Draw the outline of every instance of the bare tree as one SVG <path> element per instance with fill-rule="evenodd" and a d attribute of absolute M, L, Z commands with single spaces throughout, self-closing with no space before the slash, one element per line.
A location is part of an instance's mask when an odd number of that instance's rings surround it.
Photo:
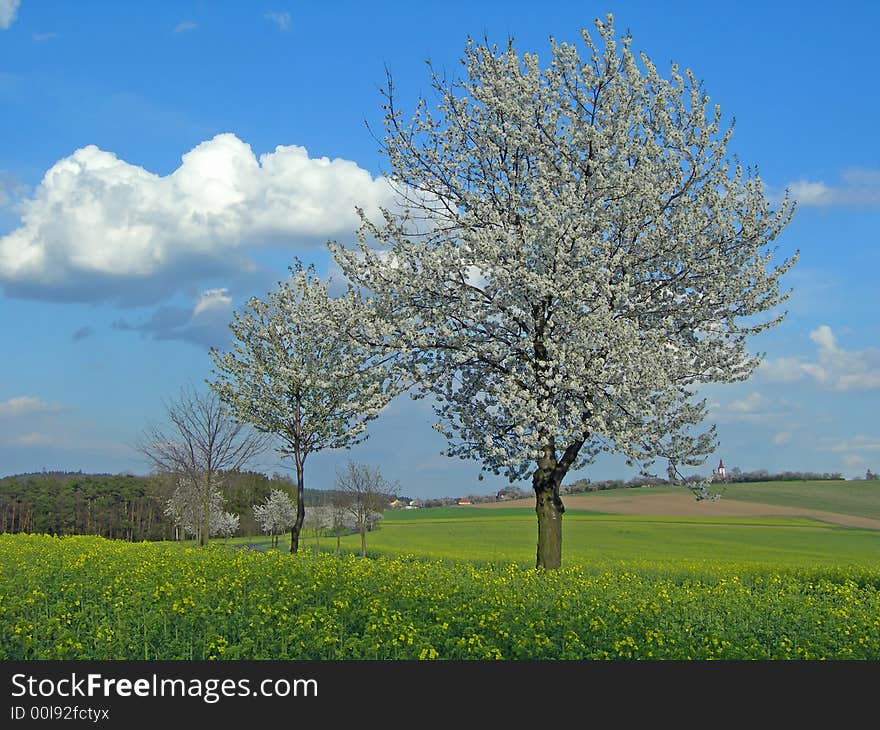
<path fill-rule="evenodd" d="M 234 419 L 213 391 L 200 391 L 189 385 L 182 388 L 178 397 L 164 402 L 169 424 L 164 427 L 152 425 L 141 436 L 134 448 L 147 457 L 157 472 L 173 474 L 190 490 L 189 501 L 199 505 L 197 512 L 201 523 L 195 527 L 198 545 L 206 545 L 210 534 L 211 496 L 221 486 L 223 473 L 237 471 L 267 448 L 267 436 L 253 431 Z"/>
<path fill-rule="evenodd" d="M 397 484 L 391 484 L 382 476 L 378 468 L 367 465 L 355 464 L 349 461 L 344 471 L 337 474 L 336 488 L 343 496 L 340 504 L 354 524 L 361 537 L 361 556 L 366 557 L 366 534 L 382 517 L 382 513 L 398 489 Z"/>

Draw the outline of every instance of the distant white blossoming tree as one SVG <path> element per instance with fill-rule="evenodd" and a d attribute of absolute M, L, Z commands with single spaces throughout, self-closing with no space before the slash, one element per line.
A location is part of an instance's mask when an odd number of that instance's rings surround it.
<path fill-rule="evenodd" d="M 216 534 L 221 537 L 228 538 L 235 534 L 239 527 L 240 523 L 240 516 L 230 512 L 222 511 L 219 515 L 216 524 Z"/>
<path fill-rule="evenodd" d="M 304 521 L 304 528 L 312 533 L 315 539 L 315 551 L 320 553 L 320 536 L 333 528 L 333 516 L 331 504 L 318 504 L 316 505 L 306 506 Z"/>
<path fill-rule="evenodd" d="M 224 511 L 225 499 L 220 490 L 215 488 L 211 490 L 206 501 L 203 495 L 203 490 L 197 486 L 187 477 L 181 477 L 171 497 L 167 500 L 164 512 L 180 531 L 180 536 L 193 535 L 202 545 L 201 536 L 206 533 L 208 537 L 217 536 L 230 537 L 238 530 L 240 519 L 238 515 Z M 205 512 L 206 506 L 208 511 L 206 520 Z"/>
<path fill-rule="evenodd" d="M 252 506 L 255 520 L 262 531 L 272 537 L 272 547 L 277 547 L 277 537 L 292 527 L 296 521 L 296 506 L 287 493 L 279 489 L 273 489 L 263 504 Z"/>
<path fill-rule="evenodd" d="M 794 208 L 787 195 L 774 210 L 757 174 L 725 156 L 733 127 L 722 129 L 721 115 L 690 71 L 673 64 L 666 80 L 646 55 L 634 56 L 629 36 L 616 41 L 612 17 L 596 21 L 600 44 L 583 29 L 584 59 L 575 45 L 550 40 L 550 62 L 541 66 L 537 55 L 468 41 L 463 58 L 465 77 L 451 81 L 432 71 L 436 109 L 421 98 L 408 120 L 398 108 L 390 75 L 385 93 L 384 150 L 403 206 L 378 220 L 363 218 L 358 247 L 329 244 L 347 279 L 375 298 L 385 342 L 405 356 L 422 394 L 433 394 L 450 455 L 479 459 L 486 470 L 507 475 L 513 481 L 529 477 L 537 500 L 537 567 L 552 569 L 562 565 L 562 504 L 559 485 L 569 471 L 590 465 L 601 451 L 619 453 L 648 472 L 659 458 L 677 467 L 700 465 L 716 445 L 714 426 L 701 432 L 706 402 L 696 400 L 697 385 L 747 379 L 760 360 L 746 350 L 746 338 L 778 323 L 785 314 L 776 307 L 789 296 L 778 285 L 798 256 L 774 262 L 773 242 L 789 221 Z"/>
<path fill-rule="evenodd" d="M 291 276 L 263 299 L 251 298 L 242 312 L 236 312 L 230 327 L 235 338 L 229 351 L 222 353 L 212 348 L 215 378 L 209 385 L 238 418 L 263 432 L 277 437 L 282 455 L 293 458 L 297 476 L 297 516 L 291 528 L 291 552 L 297 552 L 304 518 L 304 466 L 308 456 L 321 450 L 348 448 L 366 438 L 366 426 L 398 391 L 398 380 L 391 365 L 393 357 L 358 343 L 366 340 L 359 330 L 371 325 L 371 306 L 350 285 L 346 293 L 335 298 L 328 293 L 329 281 L 320 281 L 313 266 L 304 267 L 298 259 L 291 268 Z"/>

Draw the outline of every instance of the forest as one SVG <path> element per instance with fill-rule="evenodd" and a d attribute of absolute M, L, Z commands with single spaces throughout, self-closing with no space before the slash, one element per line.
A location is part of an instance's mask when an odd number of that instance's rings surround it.
<path fill-rule="evenodd" d="M 0 478 L 0 533 L 41 533 L 55 535 L 84 534 L 133 541 L 173 539 L 175 526 L 165 512 L 166 502 L 174 490 L 175 483 L 172 477 L 160 475 L 139 476 L 128 474 L 84 474 L 80 472 L 47 472 L 15 475 Z M 243 471 L 223 474 L 222 487 L 226 509 L 240 516 L 239 534 L 256 534 L 260 531 L 254 521 L 252 505 L 263 502 L 273 489 L 281 489 L 295 498 L 296 486 L 288 476 L 278 473 L 268 476 L 258 472 Z M 323 490 L 307 489 L 304 498 L 305 504 L 318 504 L 326 494 Z"/>

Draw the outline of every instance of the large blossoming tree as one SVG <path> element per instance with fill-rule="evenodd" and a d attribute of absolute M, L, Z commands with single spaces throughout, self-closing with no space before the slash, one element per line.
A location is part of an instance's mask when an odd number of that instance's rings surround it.
<path fill-rule="evenodd" d="M 364 219 L 358 247 L 330 246 L 346 276 L 377 299 L 385 341 L 405 356 L 422 392 L 434 395 L 440 430 L 448 437 L 450 455 L 479 459 L 486 469 L 516 480 L 529 477 L 537 500 L 537 567 L 559 568 L 562 558 L 562 480 L 570 470 L 585 467 L 602 451 L 618 453 L 647 470 L 660 458 L 673 467 L 700 465 L 716 446 L 714 428 L 699 429 L 707 411 L 695 392 L 700 383 L 746 380 L 760 359 L 746 351 L 746 338 L 781 321 L 779 280 L 797 257 L 775 262 L 772 244 L 794 211 L 787 196 L 774 211 L 757 175 L 728 160 L 725 152 L 733 128 L 722 129 L 720 112 L 691 73 L 673 65 L 666 80 L 646 55 L 634 56 L 629 36 L 616 41 L 612 18 L 596 22 L 600 44 L 584 29 L 585 58 L 574 45 L 551 41 L 550 63 L 541 67 L 537 55 L 468 41 L 463 60 L 466 76 L 454 82 L 432 72 L 436 109 L 421 98 L 410 118 L 399 110 L 390 77 L 385 96 L 384 151 L 402 199 L 402 212 L 386 211 L 382 221 Z"/>
<path fill-rule="evenodd" d="M 275 436 L 282 455 L 293 459 L 297 477 L 296 517 L 291 527 L 291 552 L 297 552 L 304 518 L 304 470 L 307 457 L 322 450 L 348 448 L 366 438 L 366 426 L 395 394 L 398 381 L 389 367 L 390 357 L 375 349 L 358 343 L 366 339 L 358 332 L 370 321 L 370 306 L 351 286 L 345 294 L 334 298 L 328 292 L 329 281 L 320 281 L 313 266 L 305 267 L 297 260 L 289 277 L 263 299 L 253 297 L 242 312 L 236 312 L 230 327 L 235 338 L 229 351 L 210 350 L 215 368 L 210 387 L 241 421 L 253 425 L 258 431 Z"/>

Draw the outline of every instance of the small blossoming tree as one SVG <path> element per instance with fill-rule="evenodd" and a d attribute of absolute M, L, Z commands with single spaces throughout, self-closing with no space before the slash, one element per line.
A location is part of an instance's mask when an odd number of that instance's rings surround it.
<path fill-rule="evenodd" d="M 329 283 L 319 280 L 312 265 L 306 268 L 298 260 L 291 269 L 291 277 L 263 300 L 252 298 L 243 312 L 236 312 L 230 327 L 235 338 L 231 349 L 224 353 L 211 349 L 215 370 L 211 388 L 241 421 L 277 438 L 281 454 L 293 458 L 297 476 L 296 518 L 291 527 L 291 552 L 297 552 L 304 518 L 304 466 L 308 456 L 321 450 L 347 448 L 366 438 L 366 426 L 395 394 L 397 381 L 392 375 L 389 356 L 357 343 L 365 338 L 357 333 L 370 319 L 370 306 L 351 286 L 343 296 L 331 297 L 326 289 Z"/>
<path fill-rule="evenodd" d="M 206 501 L 199 488 L 195 486 L 191 479 L 184 477 L 180 478 L 173 494 L 166 502 L 164 511 L 180 531 L 180 536 L 193 535 L 200 544 L 207 544 L 207 538 L 213 536 L 230 537 L 238 530 L 240 519 L 238 515 L 222 510 L 226 500 L 219 488 L 212 488 Z M 204 510 L 207 502 L 207 515 Z"/>
<path fill-rule="evenodd" d="M 287 493 L 279 489 L 273 489 L 264 503 L 252 507 L 256 523 L 264 533 L 269 534 L 272 539 L 272 548 L 277 547 L 278 535 L 283 533 L 295 524 L 297 516 L 296 506 Z"/>
<path fill-rule="evenodd" d="M 781 321 L 779 279 L 793 265 L 797 255 L 774 265 L 771 244 L 788 222 L 794 208 L 786 197 L 774 211 L 758 176 L 728 161 L 725 151 L 733 129 L 721 129 L 721 115 L 690 72 L 673 65 L 666 80 L 646 55 L 634 55 L 629 37 L 616 40 L 611 16 L 596 23 L 601 44 L 582 31 L 586 57 L 573 45 L 551 41 L 550 63 L 542 67 L 536 55 L 467 42 L 463 63 L 467 78 L 453 82 L 433 73 L 436 110 L 421 99 L 409 121 L 397 107 L 390 77 L 386 93 L 384 146 L 404 212 L 386 211 L 382 221 L 364 219 L 358 247 L 330 246 L 347 278 L 374 296 L 386 344 L 404 356 L 422 394 L 433 394 L 450 455 L 479 459 L 486 469 L 514 480 L 530 478 L 536 501 L 538 535 L 536 565 L 547 569 L 561 566 L 563 505 L 559 486 L 568 472 L 589 465 L 601 451 L 618 453 L 647 470 L 660 458 L 673 466 L 701 464 L 715 446 L 714 427 L 701 431 L 706 402 L 695 400 L 699 384 L 746 380 L 760 360 L 746 351 L 746 338 Z"/>

